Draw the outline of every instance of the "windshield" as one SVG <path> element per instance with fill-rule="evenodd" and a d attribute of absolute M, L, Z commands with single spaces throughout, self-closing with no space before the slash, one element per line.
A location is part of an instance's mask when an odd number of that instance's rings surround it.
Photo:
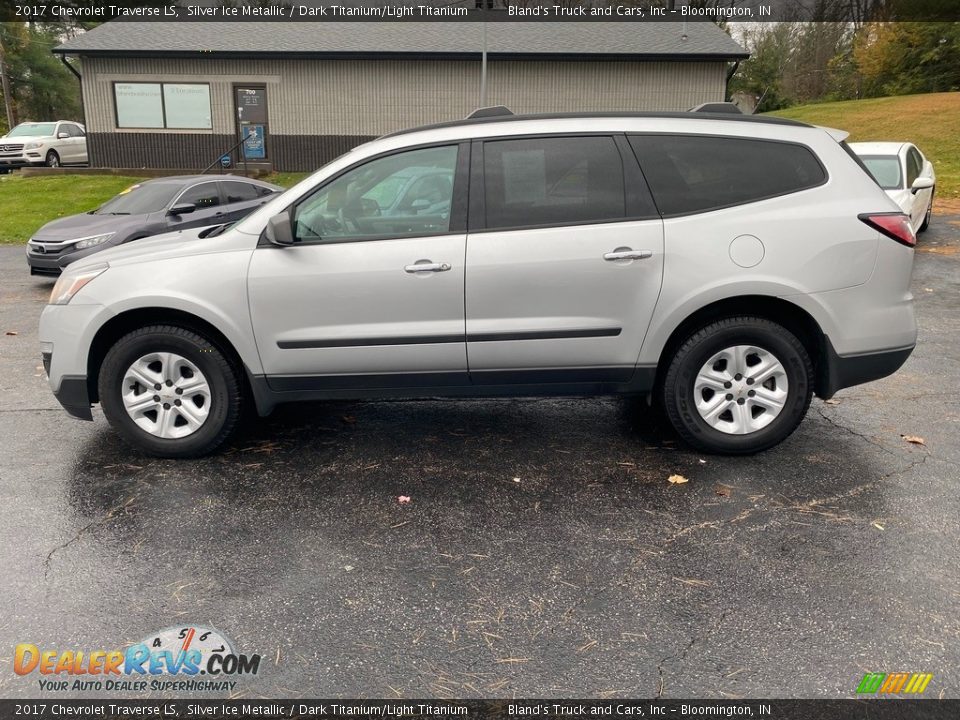
<path fill-rule="evenodd" d="M 861 158 L 872 176 L 873 176 L 883 189 L 901 189 L 901 174 L 899 158 L 895 156 L 861 156 Z"/>
<path fill-rule="evenodd" d="M 124 215 L 153 213 L 165 209 L 176 193 L 181 189 L 180 185 L 169 183 L 152 183 L 150 184 L 136 184 L 126 189 L 93 212 L 93 214 L 104 215 Z"/>
<path fill-rule="evenodd" d="M 7 137 L 49 136 L 53 136 L 56 125 L 55 123 L 21 123 L 15 127 L 8 133 Z"/>

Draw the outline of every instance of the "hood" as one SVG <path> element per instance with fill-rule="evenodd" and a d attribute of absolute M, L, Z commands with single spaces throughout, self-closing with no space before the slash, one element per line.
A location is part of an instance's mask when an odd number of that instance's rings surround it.
<path fill-rule="evenodd" d="M 143 225 L 147 215 L 105 215 L 79 214 L 58 219 L 46 224 L 33 234 L 33 238 L 50 242 L 67 240 L 112 232 L 117 232 L 135 225 Z"/>
<path fill-rule="evenodd" d="M 13 144 L 16 143 L 25 143 L 33 141 L 47 142 L 55 138 L 52 136 L 18 136 L 12 137 L 2 136 L 0 138 L 0 142 Z"/>
<path fill-rule="evenodd" d="M 121 266 L 139 264 L 160 260 L 248 248 L 253 249 L 257 242 L 250 237 L 232 230 L 211 238 L 199 238 L 200 234 L 208 230 L 210 226 L 162 234 L 109 248 L 83 258 L 69 265 L 67 271 L 79 270 L 106 262 L 113 266 Z"/>

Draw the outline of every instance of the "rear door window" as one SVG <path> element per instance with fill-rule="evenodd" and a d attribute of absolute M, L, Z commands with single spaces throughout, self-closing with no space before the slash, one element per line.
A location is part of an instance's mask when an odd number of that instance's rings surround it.
<path fill-rule="evenodd" d="M 613 138 L 606 136 L 529 138 L 485 142 L 483 146 L 485 225 L 487 229 L 503 229 L 598 222 L 625 219 L 624 173 L 622 160 Z"/>
<path fill-rule="evenodd" d="M 912 147 L 907 151 L 907 188 L 911 187 L 913 183 L 920 174 L 922 170 L 922 160 L 919 151 Z"/>
<path fill-rule="evenodd" d="M 809 148 L 799 144 L 743 138 L 683 135 L 634 135 L 629 138 L 661 213 L 665 216 L 685 215 L 758 201 L 818 186 L 826 181 L 826 173 L 814 154 Z"/>
<path fill-rule="evenodd" d="M 252 184 L 238 181 L 224 181 L 222 184 L 224 190 L 225 200 L 227 204 L 256 200 L 260 195 L 258 191 L 260 187 Z"/>

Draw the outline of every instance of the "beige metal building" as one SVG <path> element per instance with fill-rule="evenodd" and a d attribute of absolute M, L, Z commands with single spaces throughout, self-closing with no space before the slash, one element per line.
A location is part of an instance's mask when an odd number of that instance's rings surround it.
<path fill-rule="evenodd" d="M 312 170 L 355 145 L 382 134 L 410 126 L 464 117 L 480 105 L 506 105 L 515 112 L 684 110 L 701 103 L 724 100 L 729 71 L 748 53 L 712 23 L 524 22 L 479 22 L 211 23 L 108 22 L 61 45 L 54 52 L 79 59 L 89 153 L 93 166 L 199 169 L 215 161 L 244 136 L 247 160 L 265 163 L 278 170 Z M 484 45 L 488 53 L 485 98 L 481 97 L 481 61 Z"/>

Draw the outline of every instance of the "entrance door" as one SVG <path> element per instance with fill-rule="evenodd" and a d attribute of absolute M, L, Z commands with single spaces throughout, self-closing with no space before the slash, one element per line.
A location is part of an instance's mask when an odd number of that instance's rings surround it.
<path fill-rule="evenodd" d="M 238 162 L 242 163 L 245 159 L 252 162 L 260 162 L 268 159 L 268 145 L 267 141 L 268 131 L 267 96 L 265 86 L 235 86 L 234 90 L 237 124 L 238 142 L 242 137 L 244 141 L 237 154 Z"/>

